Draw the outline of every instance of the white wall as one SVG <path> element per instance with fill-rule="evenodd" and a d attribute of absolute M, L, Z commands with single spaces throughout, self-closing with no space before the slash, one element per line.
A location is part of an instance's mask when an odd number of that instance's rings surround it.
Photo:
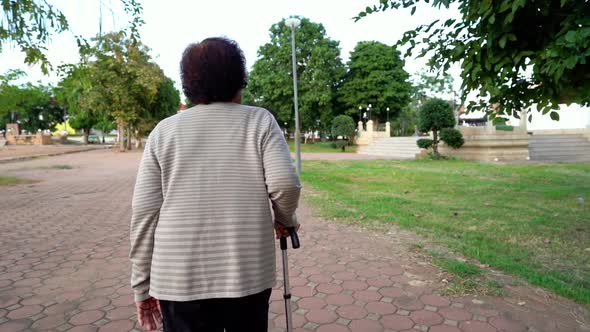
<path fill-rule="evenodd" d="M 560 116 L 560 121 L 555 121 L 550 118 L 549 114 L 544 115 L 536 110 L 536 107 L 532 107 L 529 114 L 532 114 L 532 122 L 527 123 L 527 128 L 529 131 L 534 130 L 559 129 L 569 129 L 590 128 L 590 107 L 584 107 L 577 104 L 572 104 L 568 106 L 564 104 L 560 106 L 559 114 Z M 513 118 L 509 121 L 511 125 L 519 126 L 520 120 Z"/>

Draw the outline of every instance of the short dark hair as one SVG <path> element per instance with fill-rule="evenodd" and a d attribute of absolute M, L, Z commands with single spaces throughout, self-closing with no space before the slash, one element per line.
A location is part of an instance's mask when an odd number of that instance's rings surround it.
<path fill-rule="evenodd" d="M 184 94 L 193 104 L 209 104 L 215 102 L 230 102 L 247 83 L 247 77 L 244 54 L 236 42 L 226 38 L 207 38 L 199 43 L 191 44 L 184 50 L 180 65 L 182 86 Z"/>

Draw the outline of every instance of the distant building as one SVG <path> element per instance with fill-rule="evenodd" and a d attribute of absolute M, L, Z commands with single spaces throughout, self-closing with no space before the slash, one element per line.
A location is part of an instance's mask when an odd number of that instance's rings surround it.
<path fill-rule="evenodd" d="M 567 105 L 562 104 L 558 112 L 560 116 L 560 121 L 555 121 L 550 118 L 549 114 L 543 114 L 537 111 L 534 105 L 527 114 L 532 116 L 532 121 L 526 124 L 529 131 L 540 130 L 584 129 L 590 129 L 590 107 L 586 107 L 576 104 Z M 459 108 L 459 124 L 463 126 L 480 126 L 485 125 L 486 117 L 483 112 L 478 112 L 464 113 L 464 107 Z M 513 117 L 509 117 L 508 125 L 519 126 L 521 120 Z"/>

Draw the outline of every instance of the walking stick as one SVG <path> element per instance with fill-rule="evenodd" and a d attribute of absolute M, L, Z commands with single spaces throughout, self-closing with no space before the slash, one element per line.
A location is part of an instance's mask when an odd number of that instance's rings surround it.
<path fill-rule="evenodd" d="M 284 297 L 285 304 L 286 322 L 287 332 L 291 332 L 293 330 L 292 325 L 292 316 L 290 299 L 291 297 L 289 282 L 288 266 L 287 249 L 287 239 L 284 237 L 280 237 L 280 246 L 282 254 L 283 270 L 284 292 L 283 299 Z M 300 247 L 299 239 L 294 227 L 288 228 L 290 235 L 293 250 Z"/>

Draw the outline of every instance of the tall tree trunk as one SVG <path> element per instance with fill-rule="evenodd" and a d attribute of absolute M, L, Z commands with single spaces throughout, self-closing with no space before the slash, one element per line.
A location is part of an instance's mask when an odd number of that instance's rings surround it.
<path fill-rule="evenodd" d="M 119 150 L 120 152 L 124 152 L 126 150 L 125 141 L 124 121 L 120 119 L 118 119 L 117 122 L 118 142 Z"/>
<path fill-rule="evenodd" d="M 88 144 L 89 143 L 88 139 L 90 130 L 90 128 L 83 128 L 83 142 L 84 144 Z"/>
<path fill-rule="evenodd" d="M 127 150 L 131 150 L 132 148 L 132 135 L 131 128 L 129 125 L 127 128 Z"/>
<path fill-rule="evenodd" d="M 438 146 L 438 135 L 437 130 L 433 130 L 433 150 L 434 154 L 437 158 L 439 157 Z"/>
<path fill-rule="evenodd" d="M 136 149 L 141 149 L 142 147 L 142 138 L 138 129 L 137 131 L 136 129 L 135 133 L 136 143 Z"/>

